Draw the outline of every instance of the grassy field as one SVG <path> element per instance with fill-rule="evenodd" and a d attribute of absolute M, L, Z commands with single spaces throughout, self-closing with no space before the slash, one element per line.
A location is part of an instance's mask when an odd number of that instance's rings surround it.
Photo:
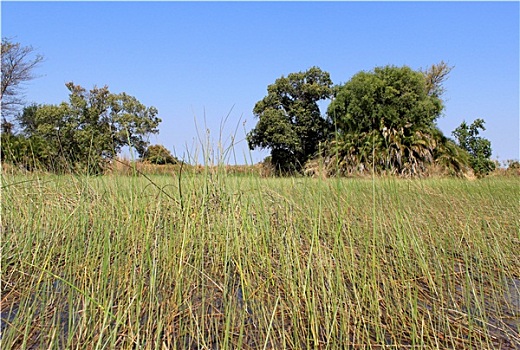
<path fill-rule="evenodd" d="M 233 176 L 217 173 L 177 176 L 123 176 L 85 177 L 45 175 L 3 176 L 1 199 L 1 284 L 1 349 L 398 349 L 520 349 L 520 182 L 518 177 L 485 179 L 474 181 L 451 179 L 403 180 L 391 179 L 357 179 L 263 178 L 252 176 Z"/>

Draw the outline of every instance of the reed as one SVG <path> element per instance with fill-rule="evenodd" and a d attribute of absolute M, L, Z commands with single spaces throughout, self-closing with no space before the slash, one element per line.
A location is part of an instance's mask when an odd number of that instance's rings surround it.
<path fill-rule="evenodd" d="M 1 312 L 2 318 L 1 349 L 245 349 L 446 348 L 469 349 L 515 348 L 520 346 L 520 262 L 519 179 L 507 177 L 469 181 L 456 179 L 399 180 L 390 178 L 358 179 L 264 178 L 254 175 L 233 175 L 218 167 L 210 171 L 141 176 L 110 175 L 101 177 L 33 174 L 2 176 Z"/>

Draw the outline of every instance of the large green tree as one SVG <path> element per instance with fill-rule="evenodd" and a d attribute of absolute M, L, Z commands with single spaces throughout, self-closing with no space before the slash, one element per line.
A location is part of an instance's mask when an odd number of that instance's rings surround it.
<path fill-rule="evenodd" d="M 106 162 L 113 158 L 126 146 L 130 147 L 136 150 L 139 156 L 143 156 L 148 144 L 147 138 L 149 134 L 158 132 L 157 128 L 161 120 L 157 117 L 158 111 L 153 107 L 146 107 L 134 97 L 123 93 L 117 94 L 111 93 L 107 86 L 100 88 L 95 87 L 89 91 L 71 82 L 66 84 L 69 91 L 69 101 L 56 105 L 33 105 L 25 108 L 19 119 L 24 135 L 28 138 L 37 138 L 45 140 L 54 154 L 53 159 L 59 159 L 62 165 L 98 173 L 102 171 Z"/>
<path fill-rule="evenodd" d="M 441 68 L 434 66 L 425 72 L 416 71 L 406 66 L 401 67 L 391 66 L 377 67 L 373 71 L 357 73 L 351 80 L 337 88 L 336 95 L 327 112 L 335 127 L 336 135 L 329 145 L 329 155 L 333 155 L 339 170 L 345 172 L 368 171 L 366 170 L 387 171 L 403 175 L 416 175 L 421 173 L 433 162 L 436 149 L 442 134 L 436 127 L 435 121 L 440 116 L 443 109 L 443 102 L 440 97 L 443 91 L 442 84 L 450 68 L 443 64 Z"/>
<path fill-rule="evenodd" d="M 287 77 L 283 76 L 277 79 L 274 84 L 269 85 L 267 89 L 268 93 L 264 98 L 256 103 L 253 112 L 258 119 L 255 128 L 248 133 L 247 138 L 250 149 L 262 148 L 271 150 L 271 164 L 280 172 L 284 173 L 300 170 L 306 161 L 310 159 L 318 150 L 320 142 L 324 141 L 328 134 L 330 125 L 320 112 L 318 101 L 328 99 L 332 96 L 332 82 L 329 74 L 315 66 L 304 72 L 290 73 Z"/>

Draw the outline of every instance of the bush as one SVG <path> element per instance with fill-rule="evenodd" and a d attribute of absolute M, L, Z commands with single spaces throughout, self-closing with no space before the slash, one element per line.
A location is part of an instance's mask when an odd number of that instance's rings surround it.
<path fill-rule="evenodd" d="M 143 159 L 145 161 L 147 161 L 152 164 L 162 165 L 167 164 L 176 164 L 180 162 L 171 154 L 171 152 L 161 145 L 153 145 L 148 147 L 144 154 Z"/>
<path fill-rule="evenodd" d="M 456 138 L 459 146 L 468 152 L 470 156 L 470 164 L 474 171 L 477 177 L 482 177 L 495 170 L 496 166 L 494 162 L 490 158 L 492 153 L 491 142 L 487 139 L 479 136 L 479 129 L 485 131 L 484 120 L 480 119 L 476 119 L 469 127 L 465 121 L 462 122 L 460 126 L 456 128 L 453 134 Z"/>

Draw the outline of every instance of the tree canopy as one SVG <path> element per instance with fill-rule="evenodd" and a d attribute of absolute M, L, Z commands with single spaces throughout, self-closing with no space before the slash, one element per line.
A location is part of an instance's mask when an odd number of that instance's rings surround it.
<path fill-rule="evenodd" d="M 470 127 L 464 122 L 453 132 L 456 142 L 443 135 L 435 123 L 445 109 L 442 96 L 445 91 L 444 84 L 453 68 L 443 61 L 424 70 L 389 65 L 357 73 L 346 83 L 334 86 L 329 74 L 317 67 L 280 77 L 267 87 L 267 95 L 255 104 L 253 112 L 258 121 L 246 137 L 250 149 L 270 149 L 269 163 L 279 174 L 291 174 L 323 163 L 329 172 L 337 175 L 371 171 L 411 176 L 421 175 L 432 165 L 440 166 L 452 174 L 461 174 L 471 166 L 477 175 L 482 176 L 493 170 L 490 141 L 478 136 L 480 130 L 484 130 L 484 121 L 478 118 Z M 2 81 L 0 94 L 2 113 L 1 160 L 23 164 L 30 169 L 40 167 L 55 171 L 87 171 L 91 173 L 101 173 L 109 162 L 125 147 L 135 150 L 140 158 L 154 164 L 176 163 L 177 161 L 166 148 L 160 145 L 149 146 L 147 135 L 157 133 L 160 121 L 156 107 L 146 107 L 134 97 L 124 93 L 111 93 L 107 86 L 88 90 L 71 82 L 66 84 L 69 94 L 68 100 L 57 105 L 39 104 L 24 106 L 22 85 L 35 77 L 32 70 L 44 59 L 30 46 L 24 47 L 3 37 L 2 42 Z M 13 133 L 13 124 L 5 119 L 14 116 L 20 127 L 20 133 Z M 331 100 L 325 115 L 321 114 L 319 101 Z"/>
<path fill-rule="evenodd" d="M 95 87 L 89 91 L 79 85 L 70 82 L 65 85 L 69 91 L 69 101 L 56 105 L 33 105 L 25 108 L 23 112 L 18 118 L 24 135 L 30 140 L 40 139 L 45 140 L 50 157 L 55 163 L 45 165 L 54 169 L 60 167 L 85 168 L 92 172 L 98 173 L 102 171 L 107 161 L 113 158 L 126 146 L 135 149 L 139 156 L 143 156 L 148 144 L 146 137 L 150 134 L 159 132 L 157 128 L 162 119 L 157 118 L 158 110 L 153 107 L 146 107 L 135 98 L 125 93 L 115 94 L 110 92 L 107 86 L 100 88 Z"/>
<path fill-rule="evenodd" d="M 399 67 L 394 66 L 376 67 L 373 71 L 357 73 L 351 80 L 337 88 L 335 97 L 328 108 L 327 114 L 335 126 L 336 134 L 334 140 L 330 144 L 329 152 L 334 155 L 342 171 L 351 172 L 373 169 L 377 171 L 389 171 L 393 173 L 413 175 L 420 174 L 434 159 L 434 155 L 442 134 L 436 127 L 435 121 L 440 116 L 444 106 L 440 96 L 442 92 L 442 82 L 446 79 L 447 67 L 443 64 L 438 67 L 434 66 L 425 73 L 413 70 L 407 66 Z"/>
<path fill-rule="evenodd" d="M 386 126 L 387 130 L 402 128 L 411 129 L 429 128 L 434 125 L 434 121 L 439 117 L 443 107 L 442 101 L 437 97 L 428 95 L 424 75 L 407 67 L 386 66 L 375 68 L 373 72 L 361 72 L 357 74 L 348 82 L 338 88 L 334 101 L 330 105 L 327 112 L 339 132 L 347 133 L 352 132 L 362 133 L 376 129 L 382 131 Z"/>
<path fill-rule="evenodd" d="M 483 119 L 477 119 L 469 126 L 464 120 L 452 133 L 461 148 L 467 151 L 470 156 L 470 164 L 475 173 L 478 177 L 482 177 L 495 169 L 495 163 L 490 159 L 492 152 L 490 141 L 480 136 L 478 136 L 480 133 L 479 129 L 483 131 L 485 130 L 484 124 L 485 123 Z"/>
<path fill-rule="evenodd" d="M 323 71 L 317 67 L 313 67 L 304 72 L 292 73 L 286 77 L 282 76 L 267 88 L 268 94 L 261 100 L 256 103 L 253 112 L 258 119 L 255 128 L 248 133 L 247 138 L 250 149 L 261 148 L 271 149 L 271 163 L 280 172 L 299 171 L 304 163 L 316 153 L 320 143 L 326 139 L 329 129 L 329 123 L 322 116 L 317 102 L 332 97 L 332 83 L 329 73 Z"/>

